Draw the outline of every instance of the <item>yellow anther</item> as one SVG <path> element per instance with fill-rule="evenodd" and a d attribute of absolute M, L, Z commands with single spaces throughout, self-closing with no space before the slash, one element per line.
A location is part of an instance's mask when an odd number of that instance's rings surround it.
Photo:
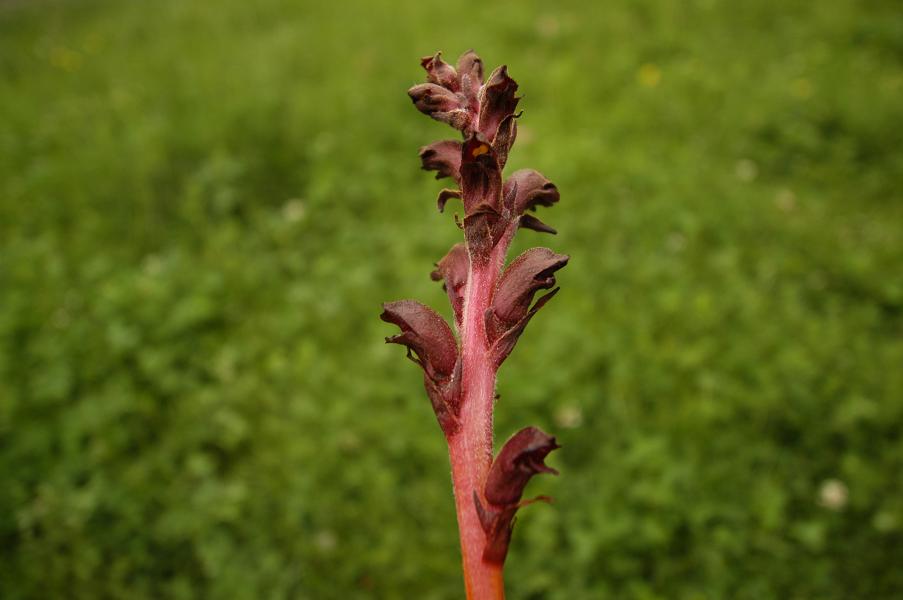
<path fill-rule="evenodd" d="M 489 152 L 489 146 L 486 144 L 481 144 L 472 150 L 472 157 L 476 157 Z"/>

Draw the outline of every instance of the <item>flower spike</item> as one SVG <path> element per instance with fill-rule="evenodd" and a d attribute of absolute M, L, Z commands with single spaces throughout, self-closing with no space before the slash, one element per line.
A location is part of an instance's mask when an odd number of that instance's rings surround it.
<path fill-rule="evenodd" d="M 462 200 L 463 220 L 455 213 L 455 222 L 464 232 L 464 243 L 455 244 L 437 264 L 430 278 L 442 282 L 454 314 L 454 329 L 431 309 L 410 299 L 384 305 L 383 320 L 397 325 L 402 332 L 385 340 L 407 346 L 408 356 L 423 368 L 425 388 L 446 438 L 450 456 L 468 600 L 498 600 L 504 597 L 502 573 L 517 510 L 528 503 L 550 500 L 544 496 L 523 500 L 524 488 L 535 473 L 556 472 L 543 462 L 548 453 L 559 447 L 555 438 L 532 426 L 521 430 L 506 442 L 493 461 L 492 427 L 497 371 L 534 315 L 557 293 L 556 274 L 570 259 L 547 248 L 531 248 L 503 267 L 513 237 L 520 228 L 552 233 L 556 231 L 531 214 L 540 206 L 549 207 L 559 202 L 559 189 L 543 175 L 532 169 L 517 170 L 506 179 L 502 175 L 518 133 L 518 85 L 504 66 L 495 69 L 484 82 L 483 62 L 471 49 L 460 56 L 454 67 L 442 60 L 440 52 L 421 58 L 427 81 L 408 90 L 416 109 L 461 131 L 460 140 L 437 141 L 420 149 L 421 168 L 455 181 L 438 193 L 437 206 L 441 213 L 450 199 Z"/>

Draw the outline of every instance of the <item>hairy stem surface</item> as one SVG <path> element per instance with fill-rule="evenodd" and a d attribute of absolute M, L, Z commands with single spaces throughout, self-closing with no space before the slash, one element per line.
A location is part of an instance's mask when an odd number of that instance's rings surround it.
<path fill-rule="evenodd" d="M 490 357 L 483 316 L 490 303 L 501 265 L 494 258 L 484 265 L 472 265 L 467 286 L 465 308 L 462 325 L 462 406 L 460 416 L 461 428 L 448 440 L 467 594 L 468 600 L 494 600 L 505 598 L 501 565 L 483 561 L 482 554 L 487 542 L 473 500 L 474 492 L 483 489 L 492 460 L 493 442 L 493 409 L 496 380 L 496 369 Z"/>

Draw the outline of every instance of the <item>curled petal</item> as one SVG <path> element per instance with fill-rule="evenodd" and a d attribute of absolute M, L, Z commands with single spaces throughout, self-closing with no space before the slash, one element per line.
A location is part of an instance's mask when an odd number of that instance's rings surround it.
<path fill-rule="evenodd" d="M 554 273 L 565 266 L 569 260 L 569 256 L 557 254 L 547 248 L 538 247 L 529 249 L 512 261 L 501 277 L 494 295 L 490 309 L 494 327 L 490 335 L 506 330 L 518 323 L 528 313 L 534 295 L 538 290 L 552 288 L 556 282 Z"/>
<path fill-rule="evenodd" d="M 529 311 L 522 319 L 509 329 L 503 332 L 495 341 L 491 349 L 492 359 L 497 369 L 502 364 L 507 357 L 513 350 L 520 336 L 523 332 L 529 322 L 542 307 L 557 294 L 560 288 L 556 288 L 548 293 L 540 297 Z M 498 322 L 492 315 L 491 308 L 486 312 L 486 326 L 488 331 L 490 327 L 498 327 L 497 331 L 501 331 L 504 328 L 498 326 Z"/>
<path fill-rule="evenodd" d="M 403 300 L 385 304 L 381 319 L 399 326 L 402 333 L 386 338 L 386 342 L 404 345 L 408 348 L 408 357 L 421 366 L 424 372 L 424 384 L 440 425 L 447 436 L 458 430 L 459 423 L 457 417 L 460 406 L 461 363 L 458 359 L 457 345 L 453 333 L 445 320 L 427 306 L 412 300 Z"/>
<path fill-rule="evenodd" d="M 474 110 L 478 107 L 477 100 L 478 94 L 483 82 L 483 65 L 482 61 L 479 57 L 472 49 L 462 54 L 457 61 L 457 72 L 459 80 L 459 89 L 465 96 Z"/>
<path fill-rule="evenodd" d="M 534 210 L 538 206 L 551 206 L 559 201 L 560 195 L 556 186 L 539 172 L 531 169 L 522 169 L 513 173 L 505 182 L 504 191 L 506 202 L 510 202 L 513 213 L 519 215 L 528 210 Z"/>
<path fill-rule="evenodd" d="M 383 304 L 384 311 L 380 317 L 383 321 L 395 324 L 401 329 L 402 333 L 386 338 L 386 343 L 396 343 L 406 346 L 417 355 L 413 359 L 421 365 L 427 375 L 434 380 L 447 379 L 453 374 L 457 360 L 457 345 L 454 335 L 445 320 L 429 307 L 415 300 L 404 300 Z"/>
<path fill-rule="evenodd" d="M 421 59 L 421 65 L 426 70 L 428 81 L 446 88 L 454 92 L 459 91 L 459 82 L 457 73 L 455 69 L 441 59 L 441 52 L 437 52 L 434 56 L 426 56 Z"/>
<path fill-rule="evenodd" d="M 507 75 L 507 67 L 503 65 L 497 68 L 490 76 L 488 82 L 480 89 L 479 100 L 480 108 L 478 130 L 490 140 L 494 139 L 500 124 L 504 118 L 514 113 L 519 100 L 515 95 L 519 85 Z"/>
<path fill-rule="evenodd" d="M 462 156 L 462 142 L 451 140 L 444 140 L 422 147 L 419 152 L 423 170 L 437 170 L 436 179 L 451 177 L 456 181 L 460 181 L 460 172 Z"/>
<path fill-rule="evenodd" d="M 468 277 L 470 260 L 465 246 L 459 243 L 454 245 L 448 253 L 436 265 L 436 269 L 431 274 L 431 278 L 435 281 L 444 281 L 443 287 L 447 293 L 456 318 L 456 323 L 460 326 L 463 315 L 464 291 Z"/>
<path fill-rule="evenodd" d="M 447 123 L 458 129 L 463 130 L 471 123 L 471 113 L 467 109 L 467 100 L 462 96 L 434 83 L 427 83 L 417 85 L 409 89 L 408 93 L 418 110 L 437 120 Z"/>
<path fill-rule="evenodd" d="M 437 200 L 437 205 L 440 212 L 444 212 L 445 205 L 449 199 L 461 199 L 461 194 L 460 190 L 449 189 L 447 188 L 440 191 Z"/>
<path fill-rule="evenodd" d="M 557 474 L 557 471 L 544 464 L 545 457 L 552 451 L 560 447 L 554 438 L 535 427 L 527 427 L 514 434 L 505 444 L 493 462 L 486 480 L 484 495 L 489 504 L 504 506 L 518 503 L 529 480 L 537 473 L 548 473 Z"/>
<path fill-rule="evenodd" d="M 548 473 L 557 474 L 557 471 L 545 465 L 544 459 L 552 451 L 560 447 L 554 438 L 534 427 L 526 427 L 510 438 L 496 457 L 489 471 L 484 490 L 484 496 L 489 506 L 484 507 L 478 494 L 474 490 L 473 498 L 481 525 L 488 538 L 482 555 L 484 560 L 500 564 L 504 562 L 512 533 L 515 514 L 520 507 L 538 501 L 552 501 L 544 495 L 527 501 L 521 501 L 524 489 L 532 476 L 538 473 Z"/>

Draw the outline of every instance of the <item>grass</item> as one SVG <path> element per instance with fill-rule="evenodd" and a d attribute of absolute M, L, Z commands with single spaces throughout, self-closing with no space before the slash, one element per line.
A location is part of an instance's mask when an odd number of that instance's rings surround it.
<path fill-rule="evenodd" d="M 416 59 L 439 48 L 452 58 L 474 46 L 490 67 L 504 61 L 520 84 L 526 111 L 509 170 L 534 166 L 559 184 L 563 202 L 539 216 L 560 230 L 555 239 L 524 232 L 515 250 L 542 244 L 571 255 L 559 297 L 538 316 L 501 372 L 497 437 L 532 423 L 556 434 L 564 448 L 550 459 L 563 475 L 531 484 L 558 502 L 523 510 L 506 568 L 511 598 L 752 599 L 900 597 L 903 547 L 903 368 L 903 196 L 903 19 L 893 1 L 763 2 L 483 3 L 476 5 L 413 3 L 133 2 L 41 0 L 0 5 L 0 575 L 2 598 L 459 598 L 462 588 L 446 451 L 415 369 L 381 339 L 391 332 L 377 318 L 381 301 L 414 296 L 449 314 L 446 298 L 427 273 L 459 235 L 449 215 L 434 212 L 437 183 L 418 170 L 417 147 L 454 132 L 415 113 L 404 91 L 422 78 Z"/>

